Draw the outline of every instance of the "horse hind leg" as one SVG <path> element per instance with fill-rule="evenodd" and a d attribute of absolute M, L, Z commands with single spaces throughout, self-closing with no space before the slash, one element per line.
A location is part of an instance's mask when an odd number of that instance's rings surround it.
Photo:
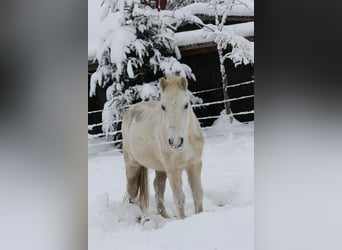
<path fill-rule="evenodd" d="M 140 172 L 140 168 L 142 167 L 135 165 L 130 165 L 126 164 L 126 177 L 127 181 L 126 186 L 128 198 L 129 202 L 133 204 L 135 201 L 138 194 L 139 186 L 138 180 Z"/>
<path fill-rule="evenodd" d="M 149 199 L 148 182 L 148 172 L 147 168 L 144 167 L 137 164 L 127 164 L 127 161 L 126 163 L 126 167 L 127 189 L 127 193 L 129 202 L 134 204 L 136 200 L 137 196 L 138 196 L 139 207 L 143 210 L 147 208 L 148 208 Z"/>
<path fill-rule="evenodd" d="M 164 197 L 166 182 L 167 176 L 166 172 L 159 171 L 155 171 L 154 187 L 155 191 L 155 196 L 157 208 L 158 213 L 165 218 L 169 218 L 164 205 Z"/>

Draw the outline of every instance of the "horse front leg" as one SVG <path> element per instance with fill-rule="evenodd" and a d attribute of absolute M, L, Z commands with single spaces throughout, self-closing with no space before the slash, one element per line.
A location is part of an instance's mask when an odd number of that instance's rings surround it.
<path fill-rule="evenodd" d="M 194 165 L 187 169 L 188 180 L 192 191 L 192 194 L 194 202 L 195 209 L 195 213 L 199 213 L 203 211 L 203 191 L 201 181 L 201 176 L 202 162 L 199 163 Z"/>
<path fill-rule="evenodd" d="M 158 213 L 165 218 L 169 218 L 169 217 L 165 209 L 164 202 L 164 197 L 166 182 L 167 177 L 166 172 L 159 171 L 155 171 L 156 175 L 155 176 L 154 182 L 155 196 L 157 208 Z"/>
<path fill-rule="evenodd" d="M 176 205 L 178 209 L 180 219 L 181 218 L 185 218 L 184 207 L 185 201 L 185 197 L 184 193 L 182 189 L 182 174 L 181 170 L 175 169 L 171 170 L 173 171 L 168 171 L 167 174 L 173 194 L 173 198 Z"/>

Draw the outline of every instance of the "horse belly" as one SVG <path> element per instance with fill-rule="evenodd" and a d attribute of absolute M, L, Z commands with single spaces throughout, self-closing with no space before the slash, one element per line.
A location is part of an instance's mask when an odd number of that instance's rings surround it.
<path fill-rule="evenodd" d="M 154 155 L 144 152 L 140 152 L 136 155 L 136 159 L 138 163 L 147 168 L 149 168 L 160 171 L 165 171 L 165 169 L 163 165 L 160 160 L 155 157 Z"/>

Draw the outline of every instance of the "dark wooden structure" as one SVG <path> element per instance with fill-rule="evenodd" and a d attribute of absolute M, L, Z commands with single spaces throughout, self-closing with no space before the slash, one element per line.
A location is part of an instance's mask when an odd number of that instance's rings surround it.
<path fill-rule="evenodd" d="M 181 62 L 190 66 L 197 79 L 197 81 L 189 80 L 189 89 L 193 92 L 223 87 L 222 85 L 218 55 L 215 43 L 206 43 L 187 46 L 181 48 L 182 57 Z M 248 82 L 254 80 L 254 69 L 253 65 L 240 65 L 236 67 L 234 65 L 230 60 L 226 60 L 225 65 L 226 71 L 228 74 L 228 86 L 244 82 Z M 252 83 L 228 89 L 229 98 L 237 98 L 243 96 L 254 95 L 254 84 Z M 233 113 L 237 113 L 254 110 L 254 98 L 249 98 L 231 102 L 231 108 Z M 195 109 L 195 112 L 198 117 L 217 116 L 224 108 L 224 104 L 217 104 Z M 198 97 L 202 98 L 204 103 L 224 100 L 223 99 L 223 89 L 218 89 L 216 90 L 197 94 Z M 241 122 L 246 122 L 254 120 L 254 114 L 235 115 L 234 117 Z M 201 126 L 210 126 L 216 118 L 201 120 Z M 251 37 L 250 40 L 254 40 Z"/>

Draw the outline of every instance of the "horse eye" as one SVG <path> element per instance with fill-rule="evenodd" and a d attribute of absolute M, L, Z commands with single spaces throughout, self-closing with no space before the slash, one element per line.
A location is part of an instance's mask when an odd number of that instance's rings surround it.
<path fill-rule="evenodd" d="M 162 110 L 165 111 L 165 106 L 163 105 L 161 105 Z"/>
<path fill-rule="evenodd" d="M 188 102 L 184 107 L 184 109 L 187 109 L 188 107 Z"/>

